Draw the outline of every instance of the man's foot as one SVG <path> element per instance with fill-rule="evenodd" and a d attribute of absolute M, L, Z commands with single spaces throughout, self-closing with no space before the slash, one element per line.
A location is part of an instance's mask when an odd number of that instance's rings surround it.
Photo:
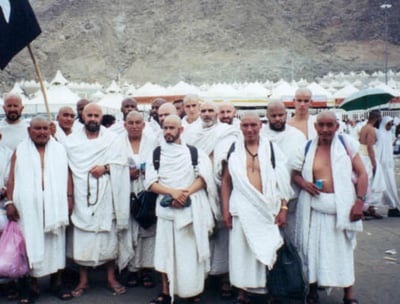
<path fill-rule="evenodd" d="M 163 293 L 160 293 L 157 297 L 150 301 L 149 304 L 171 304 L 171 296 Z"/>
<path fill-rule="evenodd" d="M 400 210 L 396 208 L 392 209 L 388 209 L 388 217 L 400 217 Z"/>
<path fill-rule="evenodd" d="M 144 288 L 151 288 L 155 287 L 155 283 L 152 276 L 151 276 L 150 272 L 143 272 L 141 280 Z"/>
<path fill-rule="evenodd" d="M 89 287 L 88 285 L 78 285 L 73 291 L 72 289 L 71 295 L 74 297 L 79 297 L 83 295 Z"/>
<path fill-rule="evenodd" d="M 369 217 L 377 219 L 382 219 L 383 217 L 383 216 L 377 213 L 375 207 L 371 206 L 365 211 L 363 211 L 363 215 L 366 217 Z"/>
<path fill-rule="evenodd" d="M 121 285 L 123 284 L 118 284 L 116 285 L 109 285 L 109 287 L 113 293 L 114 296 L 122 295 L 126 293 L 127 292 L 125 286 Z"/>
<path fill-rule="evenodd" d="M 129 273 L 126 280 L 126 286 L 129 287 L 135 287 L 139 286 L 140 280 L 138 274 L 138 272 L 129 272 Z"/>
<path fill-rule="evenodd" d="M 221 284 L 220 291 L 220 295 L 221 299 L 226 300 L 232 299 L 233 295 L 233 289 L 229 281 L 225 280 L 223 280 Z"/>

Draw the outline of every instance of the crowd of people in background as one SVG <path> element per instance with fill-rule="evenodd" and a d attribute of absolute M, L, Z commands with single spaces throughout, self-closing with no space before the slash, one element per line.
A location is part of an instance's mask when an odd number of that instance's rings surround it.
<path fill-rule="evenodd" d="M 333 111 L 323 111 L 316 115 L 310 115 L 311 91 L 300 87 L 294 97 L 295 111 L 290 119 L 284 104 L 277 101 L 268 103 L 265 125 L 256 112 L 246 112 L 239 117 L 234 106 L 228 102 L 215 103 L 202 101 L 197 95 L 188 95 L 171 103 L 159 97 L 153 101 L 148 119 L 140 112 L 135 98 L 121 100 L 121 122 L 111 115 L 104 115 L 100 106 L 84 99 L 78 101 L 75 109 L 66 106 L 60 109 L 54 123 L 44 116 L 35 116 L 29 122 L 21 118 L 23 106 L 20 96 L 13 94 L 6 96 L 3 108 L 6 116 L 0 123 L 0 171 L 2 231 L 8 220 L 17 222 L 25 238 L 30 273 L 2 285 L 2 289 L 9 299 L 19 299 L 20 303 L 31 303 L 40 296 L 39 278 L 50 276 L 51 289 L 62 300 L 84 296 L 89 287 L 89 272 L 94 268 L 104 265 L 108 288 L 115 295 L 125 294 L 127 289 L 139 286 L 152 289 L 161 281 L 160 291 L 149 304 L 170 304 L 180 297 L 191 303 L 200 303 L 207 277 L 214 277 L 218 282 L 220 297 L 238 304 L 251 303 L 251 294 L 268 294 L 267 283 L 268 270 L 273 269 L 279 248 L 283 245 L 282 230 L 297 248 L 309 288 L 305 299 L 308 304 L 319 303 L 318 291 L 322 287 L 344 288 L 343 304 L 358 303 L 353 293 L 356 232 L 362 231 L 362 219 L 383 218 L 377 208 L 387 205 L 389 217 L 400 217 L 400 203 L 395 182 L 393 152 L 393 117 L 382 117 L 379 110 L 370 111 L 367 121 L 361 125 L 349 120 L 342 122 Z M 131 203 L 146 192 L 156 193 L 155 222 L 145 227 L 132 216 Z M 79 273 L 72 287 L 67 275 L 72 264 L 78 266 Z M 267 303 L 279 303 L 279 299 L 269 294 Z M 127 274 L 122 281 L 117 273 L 123 271 Z"/>

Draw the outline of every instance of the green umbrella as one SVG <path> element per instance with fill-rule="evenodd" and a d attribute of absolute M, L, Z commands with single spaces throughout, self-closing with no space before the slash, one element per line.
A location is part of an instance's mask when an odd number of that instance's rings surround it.
<path fill-rule="evenodd" d="M 387 103 L 395 96 L 391 93 L 386 90 L 378 88 L 366 88 L 368 89 L 363 89 L 357 92 L 352 94 L 348 97 L 341 103 L 339 107 L 347 111 L 356 110 L 363 110 L 378 106 Z"/>

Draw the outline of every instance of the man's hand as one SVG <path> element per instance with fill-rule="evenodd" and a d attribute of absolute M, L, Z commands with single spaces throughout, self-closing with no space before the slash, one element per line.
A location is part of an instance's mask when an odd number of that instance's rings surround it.
<path fill-rule="evenodd" d="M 310 195 L 315 196 L 320 194 L 320 190 L 318 188 L 314 183 L 310 182 L 307 182 L 305 180 L 303 184 L 302 182 L 301 188 L 308 192 Z"/>
<path fill-rule="evenodd" d="M 350 213 L 350 221 L 354 222 L 355 221 L 361 220 L 363 217 L 363 211 L 362 213 L 363 206 L 363 202 L 360 200 L 358 198 L 352 207 Z"/>
<path fill-rule="evenodd" d="M 232 229 L 232 217 L 230 213 L 229 212 L 225 213 L 224 211 L 223 216 L 223 222 L 226 228 L 228 229 Z"/>
<path fill-rule="evenodd" d="M 140 173 L 140 169 L 136 168 L 130 168 L 129 170 L 130 174 L 130 178 L 131 180 L 135 180 L 139 178 Z"/>
<path fill-rule="evenodd" d="M 275 223 L 279 226 L 277 227 L 285 227 L 287 222 L 287 209 L 281 209 L 275 219 Z"/>
<path fill-rule="evenodd" d="M 182 206 L 184 205 L 189 195 L 189 191 L 186 189 L 173 189 L 170 194 L 172 197 L 173 198 L 172 207 L 174 207 L 178 208 L 177 205 L 178 204 Z"/>
<path fill-rule="evenodd" d="M 8 220 L 17 222 L 18 221 L 20 217 L 18 211 L 15 206 L 14 204 L 9 204 L 11 205 L 7 205 L 6 209 L 6 213 Z"/>
<path fill-rule="evenodd" d="M 100 177 L 106 173 L 106 169 L 105 166 L 101 165 L 97 165 L 95 166 L 89 171 L 92 176 L 96 178 L 98 178 Z"/>

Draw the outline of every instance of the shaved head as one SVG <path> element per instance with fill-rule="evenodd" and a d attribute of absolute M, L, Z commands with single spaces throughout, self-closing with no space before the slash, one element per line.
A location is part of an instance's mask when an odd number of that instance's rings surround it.
<path fill-rule="evenodd" d="M 182 122 L 180 117 L 177 115 L 175 114 L 171 115 L 170 115 L 165 118 L 164 122 L 166 123 L 168 123 L 166 122 L 171 123 L 171 122 L 176 124 L 178 128 L 182 126 Z"/>
<path fill-rule="evenodd" d="M 177 111 L 175 106 L 171 103 L 165 103 L 161 105 L 158 110 L 158 115 L 159 123 L 162 128 L 163 124 L 163 123 L 166 117 L 170 115 L 177 115 Z"/>
<path fill-rule="evenodd" d="M 275 109 L 284 110 L 286 111 L 286 108 L 283 102 L 279 101 L 272 101 L 268 103 L 267 112 L 267 113 L 270 112 L 270 111 Z"/>
<path fill-rule="evenodd" d="M 324 119 L 331 119 L 336 121 L 337 119 L 336 114 L 334 112 L 327 110 L 325 111 L 323 111 L 318 114 L 316 118 L 317 121 Z"/>

